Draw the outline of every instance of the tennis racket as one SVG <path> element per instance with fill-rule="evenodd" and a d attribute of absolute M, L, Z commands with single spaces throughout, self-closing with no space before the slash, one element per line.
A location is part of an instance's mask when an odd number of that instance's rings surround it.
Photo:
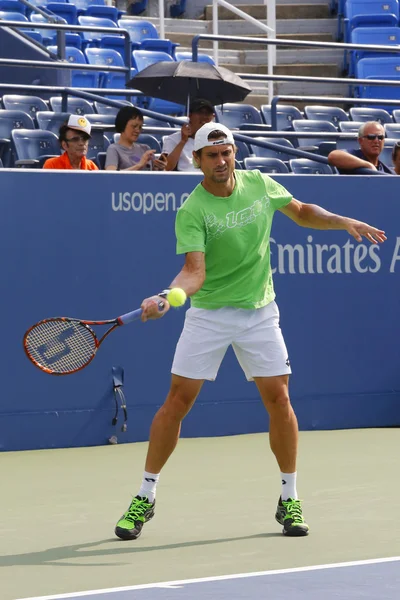
<path fill-rule="evenodd" d="M 41 321 L 31 327 L 24 335 L 23 342 L 25 353 L 35 366 L 46 373 L 54 375 L 66 375 L 78 372 L 87 366 L 94 358 L 101 344 L 112 331 L 118 327 L 129 323 L 139 318 L 143 312 L 140 308 L 111 320 L 97 321 L 80 320 L 66 317 L 49 318 Z M 92 327 L 110 325 L 109 329 L 98 339 Z M 163 311 L 165 302 L 159 301 L 158 305 L 159 311 Z"/>

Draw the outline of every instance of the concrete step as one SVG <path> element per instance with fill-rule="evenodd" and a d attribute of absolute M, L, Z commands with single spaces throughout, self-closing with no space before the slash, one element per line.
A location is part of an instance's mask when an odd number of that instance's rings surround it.
<path fill-rule="evenodd" d="M 277 75 L 291 75 L 302 76 L 325 77 L 339 77 L 339 69 L 337 64 L 303 64 L 295 64 L 277 65 L 272 72 Z M 220 65 L 234 72 L 239 75 L 243 73 L 248 74 L 255 74 L 259 75 L 263 74 L 267 74 L 268 70 L 267 64 L 261 65 L 233 64 L 225 63 Z"/>
<path fill-rule="evenodd" d="M 276 6 L 276 19 L 283 19 L 287 18 L 291 19 L 295 18 L 304 19 L 326 18 L 331 17 L 328 4 L 306 4 L 281 4 Z M 234 5 L 239 9 L 258 20 L 262 20 L 266 19 L 266 9 L 265 5 Z M 243 18 L 224 7 L 219 7 L 218 12 L 218 20 L 236 20 Z M 207 6 L 205 10 L 205 20 L 212 20 L 212 6 Z"/>
<path fill-rule="evenodd" d="M 333 42 L 333 36 L 329 33 L 311 33 L 307 34 L 303 33 L 292 33 L 290 34 L 278 34 L 276 39 L 284 39 L 304 41 L 310 41 Z M 254 49 L 263 50 L 263 46 L 259 46 L 250 42 L 219 41 L 219 48 L 224 49 L 249 50 Z M 191 33 L 171 32 L 168 36 L 168 38 L 182 46 L 191 47 L 193 36 Z M 199 47 L 202 49 L 208 49 L 212 48 L 213 42 L 210 40 L 202 40 Z M 252 35 L 251 38 L 265 39 L 267 35 Z M 286 47 L 282 44 L 281 49 Z"/>
<path fill-rule="evenodd" d="M 327 33 L 336 34 L 337 25 L 336 20 L 332 19 L 278 19 L 276 22 L 276 30 L 278 34 L 293 33 Z M 218 21 L 218 31 L 220 35 L 229 35 L 250 36 L 262 34 L 262 30 L 254 24 L 244 21 Z M 213 33 L 212 28 L 212 23 L 209 21 L 208 33 Z M 260 20 L 259 23 L 268 25 L 267 21 Z"/>
<path fill-rule="evenodd" d="M 265 104 L 269 104 L 268 97 L 266 93 L 261 93 L 259 94 L 254 92 L 250 94 L 246 97 L 242 103 L 251 104 L 260 110 L 261 105 Z M 302 111 L 306 105 L 314 104 L 309 101 L 291 100 L 283 102 L 285 104 L 290 104 L 296 106 Z M 338 102 L 334 104 L 345 110 L 348 110 L 349 105 L 343 102 L 343 103 Z M 345 95 L 337 93 L 334 97 L 345 97 Z M 317 94 L 321 97 L 325 97 L 327 95 L 324 93 Z M 284 93 L 290 93 L 289 91 Z"/>

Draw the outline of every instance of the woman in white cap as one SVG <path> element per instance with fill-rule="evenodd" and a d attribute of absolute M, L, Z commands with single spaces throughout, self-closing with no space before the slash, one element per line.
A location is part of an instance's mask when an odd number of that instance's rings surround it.
<path fill-rule="evenodd" d="M 84 116 L 76 115 L 71 115 L 66 123 L 61 126 L 59 132 L 59 139 L 61 147 L 65 152 L 60 156 L 48 159 L 43 166 L 44 169 L 63 169 L 94 170 L 98 170 L 97 165 L 92 161 L 86 158 L 91 131 L 91 126 L 88 120 Z"/>

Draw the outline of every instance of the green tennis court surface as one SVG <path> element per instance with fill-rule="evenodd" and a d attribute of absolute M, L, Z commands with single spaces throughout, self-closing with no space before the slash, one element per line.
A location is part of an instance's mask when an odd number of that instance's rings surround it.
<path fill-rule="evenodd" d="M 394 501 L 399 496 L 400 484 L 397 477 L 400 434 L 398 429 L 361 430 L 301 433 L 298 486 L 311 532 L 308 538 L 289 539 L 282 536 L 273 515 L 280 490 L 279 474 L 265 434 L 216 438 L 182 440 L 162 475 L 158 489 L 156 517 L 144 528 L 141 539 L 124 543 L 113 536 L 116 521 L 128 505 L 140 482 L 147 444 L 134 444 L 91 448 L 4 453 L 1 458 L 0 600 L 61 595 L 69 599 L 85 596 L 94 600 L 179 600 L 183 598 L 241 598 L 264 595 L 266 589 L 287 600 L 330 600 L 334 598 L 396 598 L 400 597 L 398 573 L 398 531 Z M 344 568 L 291 571 L 298 568 L 352 562 Z M 180 587 L 148 587 L 156 582 L 183 582 Z M 245 574 L 289 569 L 286 573 L 249 577 Z M 366 577 L 370 580 L 374 595 L 367 595 Z M 246 577 L 220 580 L 215 578 L 238 574 Z M 373 560 L 372 564 L 354 566 L 355 561 Z M 213 580 L 194 584 L 186 581 L 205 578 Z M 352 578 L 364 593 L 357 596 Z M 131 588 L 114 596 L 112 589 Z M 335 596 L 335 581 L 341 594 Z M 374 562 L 385 557 L 391 562 Z M 95 595 L 89 590 L 104 590 Z"/>

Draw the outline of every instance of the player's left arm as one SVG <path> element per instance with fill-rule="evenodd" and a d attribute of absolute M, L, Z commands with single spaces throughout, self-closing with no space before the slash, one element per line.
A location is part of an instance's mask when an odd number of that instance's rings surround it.
<path fill-rule="evenodd" d="M 345 230 L 359 242 L 361 242 L 363 236 L 373 244 L 382 243 L 387 239 L 385 232 L 360 221 L 332 213 L 315 204 L 311 204 L 303 203 L 293 198 L 286 206 L 279 208 L 280 211 L 300 226 L 309 228 L 325 230 Z"/>

